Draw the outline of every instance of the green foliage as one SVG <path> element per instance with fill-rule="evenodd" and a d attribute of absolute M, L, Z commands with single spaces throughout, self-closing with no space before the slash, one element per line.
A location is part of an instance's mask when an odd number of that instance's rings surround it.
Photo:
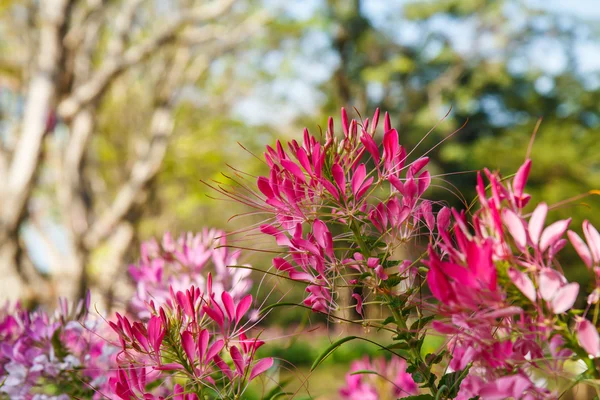
<path fill-rule="evenodd" d="M 359 338 L 355 336 L 348 336 L 340 339 L 333 343 L 323 351 L 321 353 L 315 360 L 309 370 L 313 371 L 328 357 L 339 347 L 343 344 L 349 341 L 354 340 Z"/>
<path fill-rule="evenodd" d="M 402 399 L 409 400 L 435 400 L 435 399 L 432 395 L 428 394 L 419 394 L 421 395 L 407 396 L 402 398 Z"/>
<path fill-rule="evenodd" d="M 444 394 L 447 398 L 455 398 L 458 394 L 461 384 L 465 377 L 467 376 L 469 368 L 464 369 L 466 370 L 457 371 L 443 375 L 440 379 L 438 386 L 439 391 Z"/>

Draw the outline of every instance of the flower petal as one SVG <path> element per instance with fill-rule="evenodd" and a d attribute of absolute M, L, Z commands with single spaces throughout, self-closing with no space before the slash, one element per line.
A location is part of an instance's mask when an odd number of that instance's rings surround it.
<path fill-rule="evenodd" d="M 273 358 L 269 357 L 268 358 L 264 358 L 258 361 L 254 366 L 250 374 L 249 380 L 251 381 L 256 377 L 262 373 L 268 370 L 273 364 Z"/>
<path fill-rule="evenodd" d="M 595 263 L 600 263 L 600 234 L 593 225 L 590 224 L 586 219 L 583 223 L 583 231 L 585 236 L 591 253 Z"/>
<path fill-rule="evenodd" d="M 592 267 L 592 255 L 589 248 L 583 240 L 578 234 L 574 232 L 569 230 L 567 233 L 569 239 L 574 248 L 587 267 L 590 268 Z"/>
<path fill-rule="evenodd" d="M 578 323 L 576 329 L 576 333 L 578 341 L 582 348 L 590 355 L 596 357 L 600 355 L 600 337 L 596 328 L 589 320 L 585 319 Z"/>
<path fill-rule="evenodd" d="M 561 287 L 556 293 L 556 294 L 552 300 L 552 309 L 555 314 L 560 314 L 565 312 L 571 308 L 576 301 L 579 290 L 579 284 L 574 282 Z"/>
<path fill-rule="evenodd" d="M 558 272 L 550 268 L 544 268 L 541 272 L 539 278 L 539 289 L 541 297 L 546 301 L 550 301 L 557 293 L 558 289 L 566 283 L 565 277 Z"/>
<path fill-rule="evenodd" d="M 529 277 L 524 273 L 513 268 L 508 269 L 508 275 L 511 280 L 515 285 L 527 298 L 533 302 L 537 301 L 536 300 L 536 291 L 533 283 Z"/>
<path fill-rule="evenodd" d="M 540 238 L 539 248 L 542 253 L 549 247 L 558 241 L 567 229 L 571 221 L 571 218 L 567 219 L 558 221 L 548 226 L 543 232 Z"/>
<path fill-rule="evenodd" d="M 541 233 L 543 228 L 547 213 L 548 209 L 546 203 L 541 202 L 536 208 L 533 212 L 530 218 L 529 223 L 529 235 L 533 244 L 536 245 L 539 243 Z"/>
<path fill-rule="evenodd" d="M 527 239 L 525 228 L 523 222 L 519 216 L 510 209 L 504 209 L 502 213 L 502 217 L 503 221 L 514 240 L 516 245 L 519 250 L 524 251 Z"/>

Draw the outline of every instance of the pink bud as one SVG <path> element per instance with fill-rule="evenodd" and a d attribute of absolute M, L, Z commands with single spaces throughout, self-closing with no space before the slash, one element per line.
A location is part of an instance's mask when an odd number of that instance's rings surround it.
<path fill-rule="evenodd" d="M 531 166 L 531 160 L 528 159 L 518 170 L 513 181 L 513 188 L 515 196 L 520 198 L 521 197 L 528 178 Z"/>
<path fill-rule="evenodd" d="M 380 109 L 378 107 L 375 111 L 375 112 L 372 119 L 371 134 L 373 135 L 378 125 L 380 113 Z"/>
<path fill-rule="evenodd" d="M 342 122 L 343 130 L 345 137 L 348 137 L 349 131 L 349 125 L 348 116 L 346 111 L 345 108 L 342 108 L 341 111 Z"/>
<path fill-rule="evenodd" d="M 388 112 L 385 113 L 384 122 L 384 133 L 387 133 L 391 128 L 391 120 Z"/>

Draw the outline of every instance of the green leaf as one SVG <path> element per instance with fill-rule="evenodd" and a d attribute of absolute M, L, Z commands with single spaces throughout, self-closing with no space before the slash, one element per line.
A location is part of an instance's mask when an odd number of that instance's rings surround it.
<path fill-rule="evenodd" d="M 347 342 L 359 338 L 355 336 L 349 336 L 341 339 L 337 341 L 332 344 L 319 355 L 312 365 L 310 369 L 311 373 L 317 367 L 330 355 L 335 351 L 338 347 Z"/>
<path fill-rule="evenodd" d="M 414 382 L 418 384 L 423 383 L 425 382 L 425 378 L 421 372 L 417 371 L 416 371 L 411 374 L 414 381 Z"/>
<path fill-rule="evenodd" d="M 432 315 L 432 316 L 423 317 L 419 319 L 412 324 L 410 328 L 411 331 L 415 331 L 419 329 L 420 327 L 424 327 L 426 325 L 436 317 Z"/>
<path fill-rule="evenodd" d="M 353 372 L 349 375 L 359 375 L 363 374 L 367 375 L 371 374 L 374 375 L 381 375 L 377 372 L 372 370 L 358 370 Z"/>
<path fill-rule="evenodd" d="M 290 393 L 283 392 L 284 387 L 288 385 L 292 378 L 288 378 L 286 379 L 285 379 L 280 382 L 274 387 L 264 396 L 263 395 L 263 399 L 274 400 L 284 395 L 288 395 Z"/>
<path fill-rule="evenodd" d="M 440 363 L 442 361 L 446 351 L 444 350 L 438 354 L 434 353 L 428 353 L 425 357 L 427 364 L 432 365 Z"/>
<path fill-rule="evenodd" d="M 449 398 L 455 398 L 458 394 L 462 380 L 467 376 L 469 368 L 464 369 L 466 370 L 457 371 L 450 373 L 445 374 L 440 380 L 438 385 L 438 389 L 441 390 L 445 385 L 447 392 L 444 394 Z"/>
<path fill-rule="evenodd" d="M 404 341 L 399 341 L 401 342 L 397 342 L 389 346 L 386 347 L 389 349 L 405 349 L 403 350 L 409 349 L 409 344 Z"/>
<path fill-rule="evenodd" d="M 432 395 L 428 394 L 420 394 L 422 395 L 418 395 L 412 396 L 404 397 L 400 400 L 435 400 L 435 399 Z"/>
<path fill-rule="evenodd" d="M 387 288 L 393 288 L 399 284 L 404 280 L 406 279 L 406 277 L 402 277 L 398 275 L 392 275 L 394 276 L 389 276 L 388 279 L 382 282 L 382 285 Z"/>
<path fill-rule="evenodd" d="M 60 338 L 61 333 L 61 329 L 60 328 L 56 330 L 52 336 L 51 341 L 54 351 L 57 357 L 61 360 L 63 360 L 69 353 L 68 349 L 65 347 Z"/>

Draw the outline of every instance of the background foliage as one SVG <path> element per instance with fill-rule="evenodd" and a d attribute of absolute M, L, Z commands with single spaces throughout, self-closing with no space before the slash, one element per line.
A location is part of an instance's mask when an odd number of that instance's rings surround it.
<path fill-rule="evenodd" d="M 337 115 L 340 107 L 355 108 L 364 116 L 371 115 L 376 107 L 389 111 L 407 149 L 418 145 L 414 158 L 429 151 L 437 186 L 430 196 L 453 205 L 472 200 L 476 169 L 487 167 L 512 175 L 525 157 L 537 123 L 542 119 L 530 152 L 534 163 L 529 183 L 532 196 L 558 206 L 550 215 L 551 220 L 574 216 L 573 225 L 579 226 L 584 218 L 599 225 L 600 196 L 591 195 L 566 203 L 561 202 L 600 188 L 600 45 L 594 1 L 582 1 L 570 6 L 557 1 L 475 0 L 386 1 L 378 0 L 315 0 L 296 2 L 269 0 L 238 0 L 211 25 L 220 30 L 208 45 L 184 44 L 199 61 L 188 66 L 191 78 L 156 91 L 165 76 L 155 72 L 170 66 L 183 42 L 177 41 L 160 47 L 145 61 L 117 75 L 94 105 L 94 133 L 86 148 L 85 162 L 78 167 L 92 187 L 86 190 L 92 214 L 109 206 L 130 174 L 137 156 L 149 145 L 149 122 L 158 105 L 168 99 L 172 103 L 173 133 L 155 175 L 148 179 L 123 218 L 131 230 L 125 246 L 110 240 L 91 247 L 82 266 L 88 273 L 70 275 L 70 286 L 94 288 L 94 297 L 109 307 L 128 291 L 124 265 L 137 259 L 137 243 L 167 230 L 176 233 L 211 225 L 231 231 L 260 219 L 254 216 L 227 221 L 233 215 L 247 211 L 230 202 L 210 198 L 216 194 L 203 182 L 222 181 L 229 165 L 259 176 L 267 169 L 256 156 L 277 137 L 298 138 L 304 126 L 317 133 L 329 114 Z M 59 197 L 62 181 L 53 178 L 57 170 L 52 151 L 74 135 L 72 120 L 60 116 L 59 104 L 78 84 L 65 82 L 58 100 L 42 112 L 56 119 L 44 138 L 21 219 L 0 241 L 16 243 L 45 283 L 57 271 L 52 269 L 77 250 L 69 243 L 69 229 Z M 35 59 L 44 30 L 38 1 L 3 1 L 0 5 L 0 143 L 2 151 L 0 178 L 14 160 L 14 150 L 23 130 L 28 88 L 35 73 Z M 161 16 L 185 12 L 194 1 L 140 1 L 128 34 L 133 44 L 151 34 L 162 22 Z M 92 71 L 101 66 L 115 28 L 109 23 L 99 31 L 94 54 L 89 58 Z M 130 1 L 71 1 L 76 10 L 96 7 L 115 17 L 124 12 Z M 227 44 L 233 33 L 227 28 L 254 15 L 262 16 L 257 26 L 234 44 Z M 26 297 L 33 302 L 50 302 L 52 297 L 35 296 L 39 292 L 23 289 L 10 297 Z M 121 267 L 108 286 L 102 280 L 108 260 Z M 23 275 L 23 264 L 2 260 L 2 271 Z M 260 269 L 268 267 L 268 259 L 256 253 L 247 260 Z M 6 179 L 0 182 L 1 206 L 10 193 Z M 564 271 L 569 279 L 578 279 L 577 268 Z M 281 313 L 282 324 L 291 319 L 290 313 Z M 300 365 L 306 353 L 298 351 Z M 286 292 L 284 282 L 277 290 Z"/>

